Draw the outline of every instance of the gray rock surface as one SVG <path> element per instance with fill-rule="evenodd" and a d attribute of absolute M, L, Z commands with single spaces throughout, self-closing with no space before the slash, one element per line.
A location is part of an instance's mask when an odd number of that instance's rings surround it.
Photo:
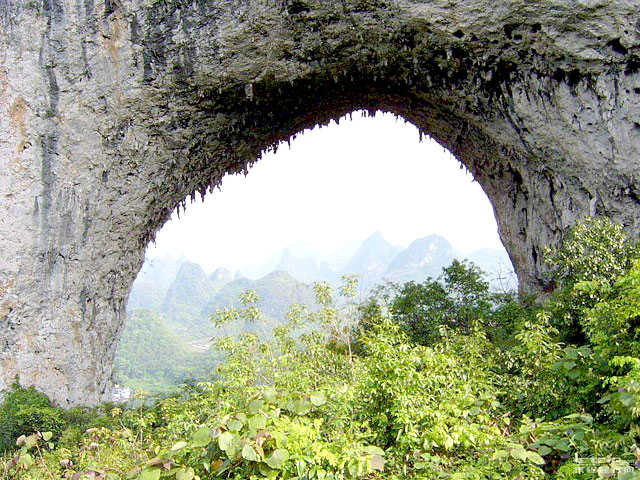
<path fill-rule="evenodd" d="M 639 179 L 640 115 L 639 1 L 411 0 L 83 0 L 2 0 L 0 12 L 0 388 L 6 388 L 17 373 L 22 383 L 34 385 L 62 405 L 93 404 L 108 396 L 116 342 L 123 327 L 125 302 L 149 241 L 184 199 L 209 190 L 228 172 L 243 172 L 266 150 L 306 129 L 359 109 L 390 111 L 406 118 L 450 150 L 474 175 L 494 205 L 501 235 L 525 290 L 540 290 L 541 246 L 558 241 L 569 226 L 587 214 L 607 214 L 636 234 L 640 229 Z"/>
<path fill-rule="evenodd" d="M 408 248 L 402 251 L 395 256 L 383 273 L 386 280 L 398 283 L 405 283 L 411 281 L 422 282 L 429 278 L 438 278 L 442 273 L 443 268 L 448 267 L 455 258 L 455 253 L 453 248 L 450 244 L 444 237 L 437 235 L 429 235 L 429 236 L 413 241 Z"/>

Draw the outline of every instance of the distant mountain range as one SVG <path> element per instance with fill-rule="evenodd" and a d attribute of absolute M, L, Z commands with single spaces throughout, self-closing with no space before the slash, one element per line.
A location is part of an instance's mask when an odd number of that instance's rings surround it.
<path fill-rule="evenodd" d="M 360 283 L 362 290 L 368 290 L 381 281 L 387 272 L 389 266 L 396 257 L 403 251 L 402 247 L 392 245 L 384 239 L 381 233 L 377 232 L 363 241 L 360 247 L 339 274 L 355 274 L 359 275 Z"/>
<path fill-rule="evenodd" d="M 169 328 L 183 339 L 191 341 L 204 336 L 211 337 L 216 332 L 209 318 L 216 310 L 228 307 L 240 307 L 239 295 L 245 290 L 255 290 L 259 298 L 258 306 L 270 322 L 282 320 L 290 305 L 297 302 L 312 305 L 314 301 L 313 289 L 311 285 L 298 280 L 284 270 L 277 270 L 255 281 L 238 275 L 234 278 L 228 270 L 220 268 L 208 276 L 200 265 L 184 260 L 173 276 L 173 280 L 167 285 L 166 277 L 154 284 L 150 279 L 160 279 L 158 271 L 172 273 L 176 269 L 170 269 L 156 258 L 153 263 L 143 268 L 144 277 L 134 283 L 128 307 L 129 314 L 143 309 L 157 312 Z"/>
<path fill-rule="evenodd" d="M 397 254 L 388 265 L 384 274 L 384 278 L 397 283 L 405 283 L 409 281 L 423 281 L 430 277 L 435 278 L 439 276 L 443 268 L 449 265 L 456 257 L 453 247 L 450 244 L 445 238 L 437 235 L 431 235 L 412 242 L 409 247 Z"/>
<path fill-rule="evenodd" d="M 208 275 L 200 265 L 179 257 L 150 258 L 146 261 L 133 286 L 127 307 L 130 319 L 124 333 L 118 353 L 121 358 L 116 361 L 128 382 L 135 385 L 133 375 L 136 371 L 126 359 L 130 357 L 144 358 L 145 352 L 138 338 L 146 330 L 163 338 L 166 346 L 181 342 L 180 355 L 185 356 L 185 352 L 206 351 L 210 339 L 221 334 L 238 334 L 246 330 L 269 336 L 275 325 L 283 320 L 292 303 L 307 304 L 311 309 L 315 306 L 312 281 L 326 281 L 336 286 L 344 274 L 359 274 L 361 293 L 366 294 L 372 287 L 384 281 L 400 283 L 411 281 L 421 282 L 430 277 L 438 277 L 444 268 L 454 260 L 467 258 L 487 273 L 487 278 L 495 288 L 516 288 L 516 284 L 512 266 L 504 249 L 481 249 L 466 255 L 459 254 L 443 236 L 433 235 L 415 240 L 406 248 L 389 244 L 378 231 L 364 240 L 357 249 L 350 247 L 351 255 L 345 256 L 346 249 L 331 259 L 324 259 L 305 244 L 285 249 L 279 258 L 269 258 L 266 266 L 249 269 L 254 272 L 271 268 L 269 272 L 254 280 L 221 268 Z M 249 289 L 255 290 L 259 298 L 258 306 L 266 317 L 258 324 L 239 323 L 216 329 L 211 321 L 211 317 L 217 309 L 240 306 L 239 295 Z M 161 356 L 155 369 L 171 368 Z M 147 380 L 154 377 L 147 371 Z"/>
<path fill-rule="evenodd" d="M 411 281 L 423 281 L 430 277 L 438 277 L 443 269 L 455 259 L 468 259 L 486 272 L 489 282 L 496 288 L 516 288 L 515 275 L 508 256 L 504 249 L 483 248 L 466 255 L 455 251 L 449 242 L 443 236 L 433 235 L 415 240 L 406 249 L 386 241 L 380 232 L 376 232 L 363 241 L 357 249 L 352 249 L 353 253 L 344 262 L 336 262 L 335 258 L 323 259 L 313 252 L 312 248 L 304 244 L 284 249 L 279 258 L 269 258 L 269 264 L 273 270 L 285 271 L 298 280 L 305 282 L 324 280 L 334 284 L 338 283 L 341 276 L 347 274 L 359 274 L 361 288 L 364 292 L 384 280 L 400 283 Z M 248 267 L 249 272 L 258 272 L 258 267 Z M 330 265 L 343 265 L 332 268 Z"/>
<path fill-rule="evenodd" d="M 310 254 L 302 257 L 295 254 L 293 248 L 285 248 L 278 261 L 270 260 L 275 266 L 271 272 L 254 281 L 237 272 L 235 276 L 222 267 L 208 275 L 200 265 L 187 261 L 184 257 L 176 259 L 171 256 L 147 259 L 133 286 L 128 305 L 128 312 L 144 309 L 158 312 L 169 327 L 177 333 L 186 335 L 207 334 L 211 332 L 209 317 L 216 309 L 238 305 L 238 296 L 243 290 L 255 289 L 260 298 L 259 307 L 271 318 L 278 319 L 283 317 L 289 305 L 294 302 L 313 303 L 312 290 L 308 283 L 323 280 L 336 285 L 344 274 L 359 274 L 361 291 L 365 292 L 382 281 L 397 282 L 420 281 L 439 276 L 442 270 L 455 259 L 468 258 L 487 273 L 489 281 L 497 288 L 515 288 L 513 269 L 504 249 L 481 249 L 464 256 L 456 252 L 444 236 L 432 235 L 418 239 L 405 248 L 387 242 L 379 232 L 375 232 L 361 243 L 342 268 L 332 269 L 328 262 Z M 311 252 L 311 248 L 297 246 L 296 251 Z"/>

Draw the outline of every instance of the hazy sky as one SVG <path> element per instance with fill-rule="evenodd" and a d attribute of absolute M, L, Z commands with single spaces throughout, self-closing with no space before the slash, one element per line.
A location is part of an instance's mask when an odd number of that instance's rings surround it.
<path fill-rule="evenodd" d="M 247 265 L 263 263 L 267 258 L 287 246 L 300 242 L 311 242 L 321 252 L 331 252 L 347 242 L 359 242 L 378 229 L 389 242 L 406 246 L 415 239 L 435 233 L 445 236 L 463 254 L 482 247 L 502 248 L 492 208 L 482 189 L 449 153 L 432 140 L 424 139 L 420 144 L 418 131 L 414 126 L 392 116 L 379 114 L 374 118 L 362 117 L 359 112 L 335 124 L 305 132 L 292 141 L 290 149 L 285 143 L 276 153 L 266 154 L 246 175 L 226 176 L 220 190 L 208 195 L 204 202 L 198 201 L 187 206 L 186 212 L 172 218 L 157 235 L 156 243 L 149 246 L 147 256 L 183 255 L 210 271 L 222 266 L 234 271 Z"/>

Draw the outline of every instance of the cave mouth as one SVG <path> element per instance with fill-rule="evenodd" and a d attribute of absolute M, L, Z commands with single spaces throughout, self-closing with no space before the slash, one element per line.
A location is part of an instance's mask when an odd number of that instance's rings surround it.
<path fill-rule="evenodd" d="M 183 109 L 191 114 L 187 118 L 180 108 L 173 108 L 171 125 L 183 125 L 188 133 L 187 143 L 170 142 L 169 161 L 151 173 L 163 181 L 159 189 L 145 197 L 144 209 L 137 208 L 141 222 L 135 233 L 139 236 L 131 258 L 138 258 L 140 263 L 131 265 L 131 284 L 142 263 L 142 253 L 175 211 L 185 209 L 189 202 L 215 191 L 226 175 L 250 172 L 250 168 L 264 156 L 283 148 L 305 132 L 356 114 L 374 115 L 378 114 L 393 115 L 415 126 L 417 137 L 432 139 L 450 152 L 461 165 L 471 173 L 490 201 L 498 224 L 498 233 L 518 276 L 519 289 L 525 293 L 539 291 L 541 266 L 538 239 L 528 233 L 528 224 L 539 219 L 527 212 L 531 200 L 526 172 L 521 171 L 518 164 L 526 161 L 519 151 L 504 144 L 504 138 L 493 138 L 504 133 L 494 129 L 487 131 L 467 118 L 454 102 L 447 103 L 448 93 L 435 85 L 431 91 L 418 97 L 414 93 L 399 89 L 395 94 L 393 85 L 382 86 L 380 81 L 359 83 L 354 80 L 324 82 L 316 77 L 285 84 L 267 79 L 257 83 L 235 87 L 223 92 L 204 93 L 196 111 Z M 210 110 L 210 104 L 214 104 L 217 110 Z M 338 168 L 334 175 L 341 175 Z"/>
<path fill-rule="evenodd" d="M 158 251 L 156 234 L 162 236 L 180 217 L 190 213 L 200 202 L 219 198 L 219 189 L 243 175 L 253 182 L 251 188 L 261 188 L 259 180 L 254 181 L 256 172 L 284 152 L 291 157 L 291 147 L 301 140 L 325 137 L 316 145 L 319 152 L 337 139 L 343 146 L 348 140 L 330 135 L 326 132 L 342 132 L 342 138 L 349 135 L 349 125 L 355 121 L 368 122 L 366 128 L 375 130 L 368 139 L 366 132 L 350 142 L 360 148 L 378 139 L 378 145 L 395 141 L 379 126 L 376 130 L 375 125 L 385 121 L 388 130 L 405 128 L 405 137 L 396 139 L 395 145 L 413 145 L 428 144 L 431 148 L 423 153 L 427 161 L 432 157 L 442 154 L 462 172 L 467 174 L 468 183 L 472 182 L 477 193 L 472 201 L 459 206 L 456 215 L 463 223 L 472 225 L 462 236 L 457 231 L 458 242 L 465 243 L 469 239 L 468 230 L 472 229 L 477 220 L 474 208 L 477 202 L 487 208 L 478 216 L 492 224 L 490 228 L 492 239 L 487 240 L 487 232 L 480 232 L 484 241 L 500 248 L 510 249 L 501 233 L 498 214 L 491 196 L 495 189 L 492 184 L 498 175 L 488 169 L 496 167 L 483 158 L 476 162 L 467 158 L 469 151 L 459 149 L 460 134 L 453 143 L 449 138 L 428 134 L 431 127 L 439 133 L 443 131 L 432 124 L 437 117 L 439 125 L 451 120 L 437 113 L 424 114 L 424 106 L 415 109 L 418 113 L 408 120 L 409 116 L 395 112 L 404 110 L 397 105 L 392 110 L 381 106 L 365 109 L 354 107 L 345 109 L 342 101 L 323 105 L 324 111 L 311 110 L 308 115 L 294 117 L 291 112 L 272 124 L 268 138 L 263 138 L 259 133 L 247 136 L 245 132 L 237 142 L 243 157 L 237 151 L 219 166 L 210 161 L 202 162 L 200 158 L 193 161 L 173 161 L 174 167 L 152 199 L 152 207 L 147 209 L 143 218 L 147 222 L 139 237 L 142 251 Z M 343 155 L 334 148 L 326 157 L 333 157 L 341 161 L 331 163 L 324 160 L 323 166 L 318 161 L 317 177 L 307 179 L 309 184 L 323 182 L 327 190 L 317 195 L 327 198 L 327 191 L 330 197 L 337 187 L 346 190 L 344 169 L 353 163 L 348 160 L 342 161 Z M 398 184 L 423 176 L 438 176 L 439 172 L 417 171 L 416 165 L 404 164 L 398 161 L 398 154 L 387 149 L 385 168 Z M 289 168 L 281 167 L 279 172 L 291 182 L 272 188 L 272 192 L 291 189 L 293 184 L 304 184 L 304 179 L 300 182 L 289 170 L 297 170 L 297 166 L 290 163 Z M 352 156 L 366 158 L 379 157 L 378 151 L 370 148 L 368 152 L 353 151 Z M 469 133 L 467 143 L 475 144 L 473 153 L 480 151 L 488 155 L 489 147 L 484 150 L 482 144 L 476 145 L 476 137 Z M 464 188 L 455 185 L 446 192 L 454 199 L 453 193 L 464 198 Z M 210 157 L 206 142 L 202 139 L 197 156 Z M 361 175 L 356 182 L 367 183 L 367 166 L 363 166 Z M 506 159 L 500 159 L 505 163 L 500 166 L 500 174 L 511 173 Z M 237 207 L 228 203 L 227 213 L 236 214 Z M 432 230 L 444 233 L 441 220 Z M 306 187 L 302 187 L 288 197 L 298 194 L 305 195 Z M 239 120 L 232 120 L 234 124 L 240 122 L 253 123 L 244 116 Z M 448 178 L 429 186 L 446 184 Z M 409 188 L 424 188 L 413 182 Z M 386 185 L 379 185 L 379 192 L 386 189 Z M 192 227 L 192 235 L 201 236 Z M 273 179 L 267 179 L 263 182 L 275 183 Z M 254 250 L 247 242 L 247 251 Z M 303 199 L 304 204 L 309 204 L 309 199 Z M 311 152 L 319 157 L 323 153 Z M 309 155 L 308 151 L 299 155 Z M 350 173 L 355 178 L 352 167 Z M 251 145 L 246 138 L 252 139 Z"/>
<path fill-rule="evenodd" d="M 168 381 L 181 381 L 194 354 L 208 350 L 210 337 L 217 335 L 208 318 L 216 309 L 238 304 L 238 293 L 254 288 L 261 299 L 259 306 L 274 321 L 282 320 L 290 303 L 312 301 L 307 284 L 324 280 L 336 285 L 342 273 L 360 275 L 361 296 L 369 293 L 374 285 L 385 280 L 398 282 L 421 281 L 436 276 L 455 259 L 468 259 L 485 271 L 494 289 L 514 288 L 511 263 L 498 235 L 494 213 L 486 194 L 465 168 L 450 152 L 402 118 L 382 113 L 372 116 L 360 110 L 329 123 L 303 132 L 289 143 L 264 154 L 245 175 L 226 175 L 219 189 L 191 202 L 172 215 L 147 250 L 145 262 L 134 283 L 127 305 L 128 320 L 115 359 L 117 380 L 120 386 L 151 385 L 151 389 L 160 388 Z M 182 352 L 177 356 L 157 354 L 156 361 L 150 362 L 142 329 L 172 352 Z M 138 367 L 146 357 L 147 371 Z M 122 396 L 126 390 L 118 388 L 116 394 Z"/>

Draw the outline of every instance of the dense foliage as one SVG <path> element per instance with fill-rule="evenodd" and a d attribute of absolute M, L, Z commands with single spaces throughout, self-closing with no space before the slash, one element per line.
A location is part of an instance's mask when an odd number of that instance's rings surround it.
<path fill-rule="evenodd" d="M 76 422 L 67 417 L 59 430 L 37 421 L 25 424 L 12 454 L 8 455 L 3 478 L 112 478 L 193 480 L 197 478 L 266 479 L 537 479 L 640 478 L 639 424 L 640 404 L 640 264 L 635 246 L 626 240 L 620 227 L 604 219 L 593 219 L 575 228 L 562 247 L 545 254 L 553 268 L 549 282 L 557 285 L 553 294 L 541 304 L 519 301 L 513 295 L 493 294 L 475 266 L 454 261 L 439 280 L 386 287 L 362 304 L 355 303 L 356 279 L 347 277 L 336 295 L 325 282 L 315 285 L 317 310 L 294 303 L 283 322 L 275 326 L 271 338 L 258 334 L 265 319 L 257 305 L 256 292 L 243 292 L 239 306 L 219 310 L 214 316 L 218 328 L 232 321 L 255 327 L 247 334 L 219 338 L 215 344 L 221 358 L 214 377 L 148 406 L 112 408 L 106 418 L 96 411 L 93 428 L 86 429 L 87 413 Z M 16 407 L 9 395 L 0 412 Z"/>
<path fill-rule="evenodd" d="M 181 383 L 209 377 L 219 359 L 217 352 L 207 350 L 211 338 L 226 335 L 237 337 L 244 332 L 256 332 L 263 338 L 270 337 L 275 326 L 281 323 L 289 306 L 293 303 L 299 302 L 312 306 L 314 302 L 313 288 L 295 279 L 285 272 L 277 271 L 255 281 L 243 278 L 218 285 L 215 277 L 208 278 L 199 265 L 185 262 L 180 269 L 167 294 L 162 311 L 138 308 L 130 312 L 115 357 L 116 382 L 121 386 L 145 390 L 155 395 L 178 390 Z M 239 297 L 242 292 L 249 289 L 257 292 L 259 301 L 257 305 L 263 313 L 263 321 L 258 323 L 245 321 L 239 318 L 217 329 L 211 322 L 209 314 L 219 309 L 240 306 Z M 145 297 L 137 286 L 135 304 L 151 302 L 151 298 Z"/>
<path fill-rule="evenodd" d="M 52 406 L 48 398 L 35 390 L 31 387 L 27 389 L 21 388 L 16 384 L 11 392 L 6 395 L 0 409 L 0 451 L 11 450 L 15 445 L 16 438 L 26 432 L 32 433 L 37 430 L 50 431 L 56 435 L 61 433 L 64 423 L 62 412 Z"/>
<path fill-rule="evenodd" d="M 427 345 L 437 342 L 441 337 L 442 327 L 446 327 L 457 333 L 470 334 L 475 324 L 480 324 L 485 332 L 497 341 L 513 337 L 514 321 L 521 319 L 525 312 L 513 293 L 496 292 L 491 289 L 481 270 L 472 264 L 454 260 L 448 267 L 444 268 L 442 276 L 438 279 L 429 279 L 422 283 L 410 282 L 403 285 L 388 285 L 385 297 L 391 297 L 390 312 L 395 322 L 399 324 L 412 342 Z"/>
<path fill-rule="evenodd" d="M 143 389 L 152 392 L 161 392 L 176 388 L 177 384 L 206 375 L 214 366 L 215 362 L 213 356 L 197 352 L 187 346 L 169 329 L 159 314 L 150 310 L 138 310 L 129 316 L 124 334 L 119 344 L 115 362 L 116 371 L 119 382 L 136 389 Z"/>

